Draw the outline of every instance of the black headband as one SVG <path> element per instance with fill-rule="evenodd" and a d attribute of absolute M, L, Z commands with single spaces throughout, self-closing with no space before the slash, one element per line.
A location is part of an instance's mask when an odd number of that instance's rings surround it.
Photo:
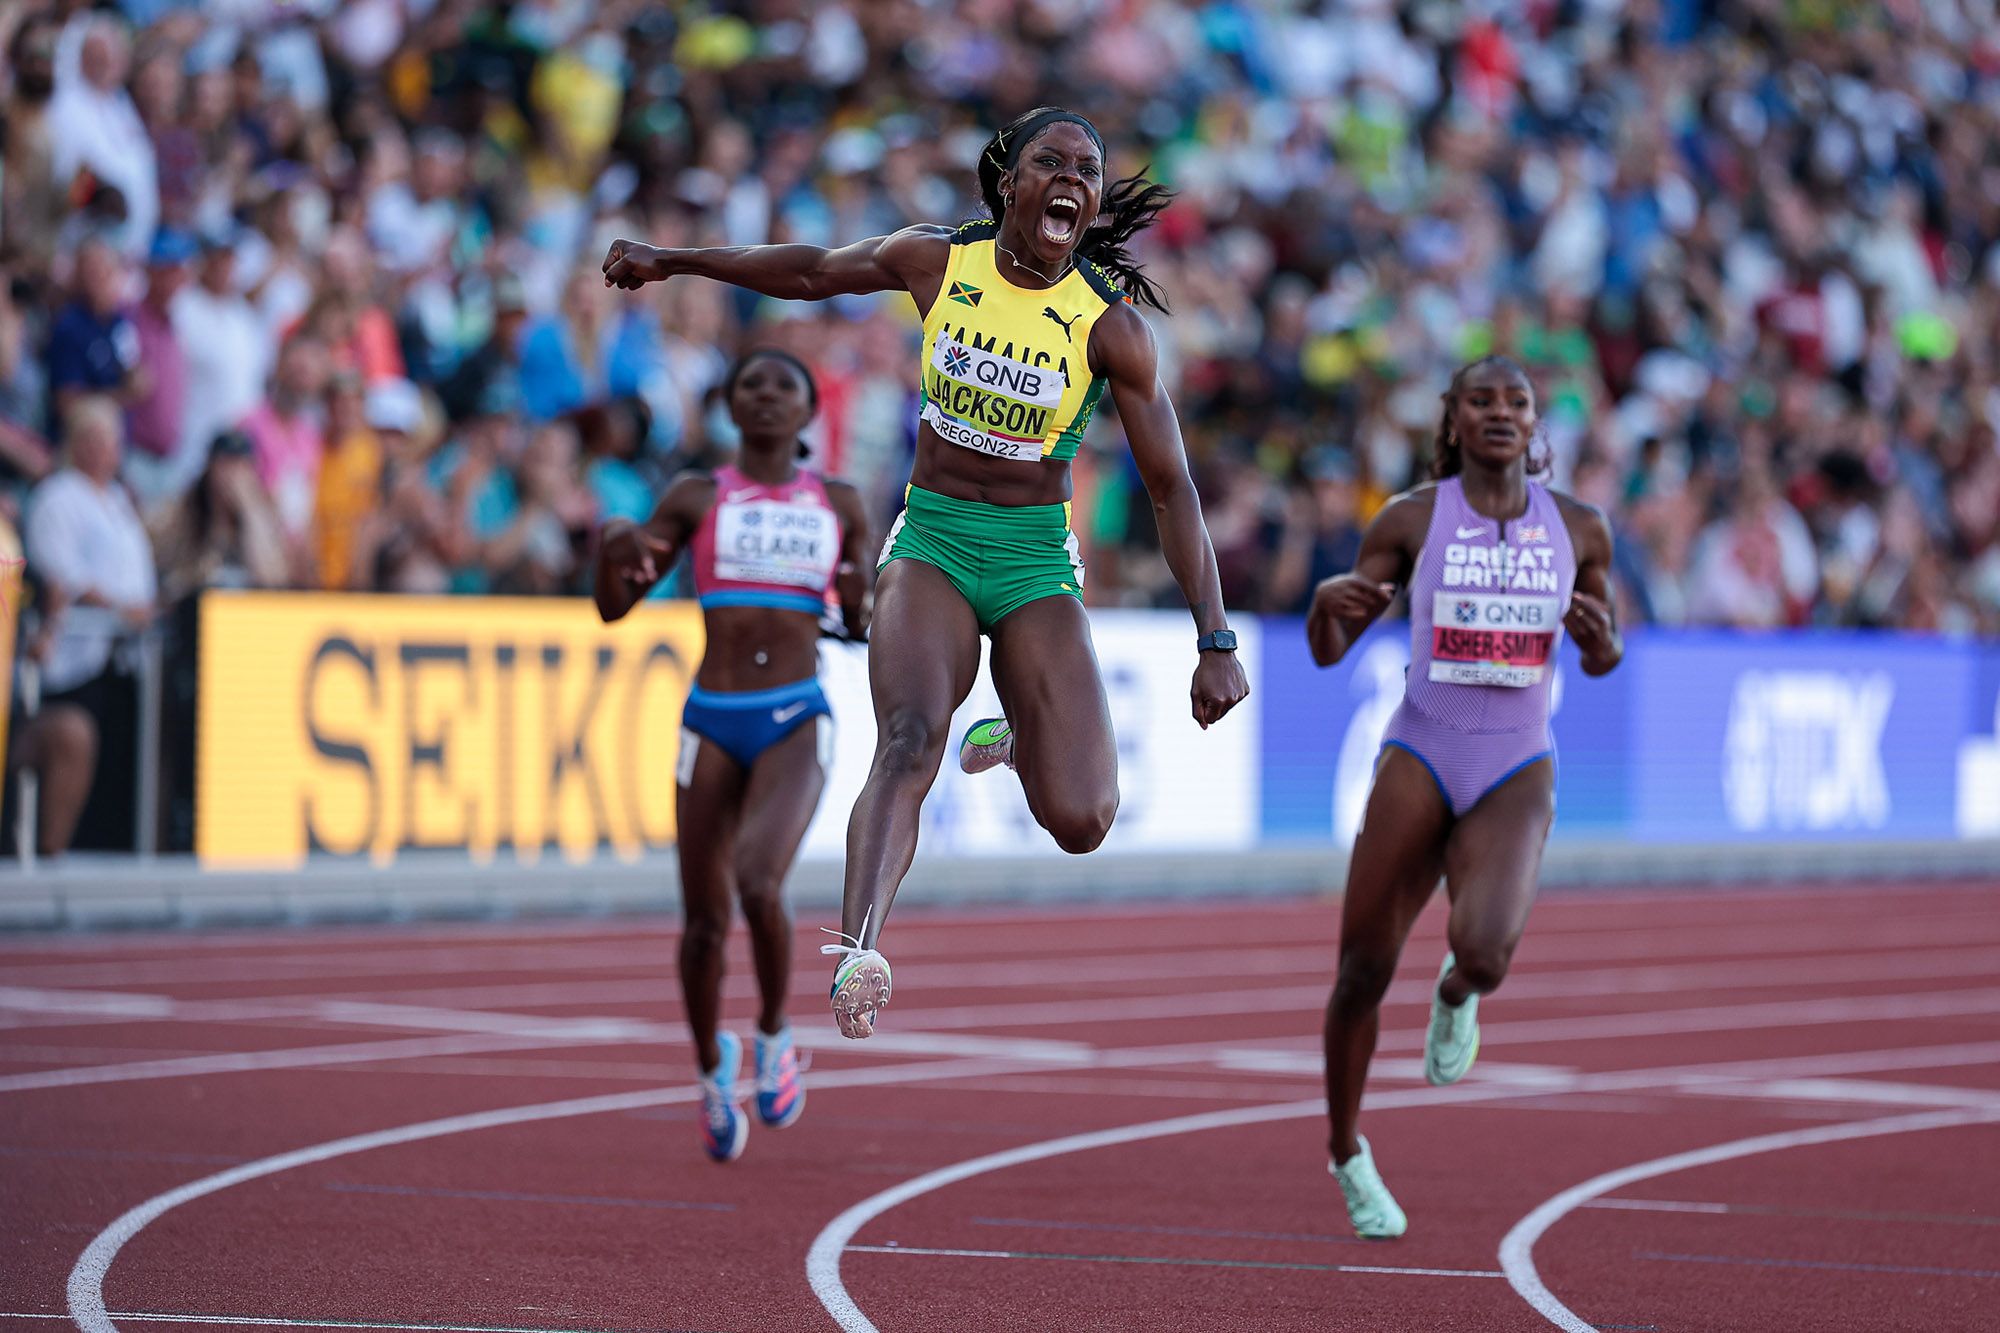
<path fill-rule="evenodd" d="M 1066 122 L 1078 125 L 1089 134 L 1102 157 L 1105 151 L 1104 140 L 1090 121 L 1081 115 L 1066 110 L 1049 110 L 1033 117 L 1017 130 L 1009 139 L 1002 169 L 1009 169 L 1016 165 L 1020 153 L 1041 130 L 1052 124 Z"/>

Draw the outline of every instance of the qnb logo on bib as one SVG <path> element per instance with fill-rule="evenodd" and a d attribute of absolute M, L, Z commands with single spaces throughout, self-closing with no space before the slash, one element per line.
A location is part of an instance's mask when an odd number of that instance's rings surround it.
<path fill-rule="evenodd" d="M 1445 546 L 1442 580 L 1445 587 L 1477 589 L 1501 592 L 1559 592 L 1560 586 L 1554 551 L 1545 545 L 1530 549 L 1504 545 L 1472 545 L 1452 541 Z"/>
<path fill-rule="evenodd" d="M 740 503 L 723 503 L 716 516 L 715 573 L 719 579 L 736 582 L 795 586 L 818 591 L 826 586 L 838 558 L 837 526 L 832 512 L 818 504 L 762 500 Z"/>
<path fill-rule="evenodd" d="M 1067 386 L 1061 372 L 1053 366 L 1034 366 L 939 334 L 924 373 L 924 419 L 948 442 L 996 456 L 1020 459 L 1038 459 Z"/>
<path fill-rule="evenodd" d="M 1560 621 L 1560 607 L 1557 598 L 1440 591 L 1434 592 L 1431 655 L 1428 679 L 1446 683 L 1524 687 L 1539 683 L 1547 670 Z"/>

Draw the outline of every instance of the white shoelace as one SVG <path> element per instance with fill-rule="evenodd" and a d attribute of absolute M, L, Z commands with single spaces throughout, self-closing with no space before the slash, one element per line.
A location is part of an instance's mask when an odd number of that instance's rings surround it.
<path fill-rule="evenodd" d="M 830 928 L 820 927 L 822 933 L 833 935 L 838 942 L 823 944 L 819 951 L 824 955 L 838 955 L 845 961 L 874 950 L 862 944 L 860 939 L 865 938 L 872 913 L 872 906 L 865 914 L 858 936 L 851 936 Z"/>

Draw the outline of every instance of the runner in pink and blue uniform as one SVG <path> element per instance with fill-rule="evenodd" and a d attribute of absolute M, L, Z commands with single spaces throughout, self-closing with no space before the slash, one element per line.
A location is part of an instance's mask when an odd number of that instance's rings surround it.
<path fill-rule="evenodd" d="M 1449 898 L 1448 947 L 1433 995 L 1425 1048 L 1425 1077 L 1440 1086 L 1464 1077 L 1478 1051 L 1477 999 L 1501 985 L 1536 894 L 1542 851 L 1554 813 L 1555 753 L 1549 723 L 1556 653 L 1565 631 L 1576 641 L 1587 676 L 1608 673 L 1623 657 L 1609 580 L 1613 538 L 1602 512 L 1528 479 L 1547 462 L 1534 456 L 1535 395 L 1526 373 L 1506 357 L 1491 356 L 1459 369 L 1445 395 L 1434 460 L 1435 480 L 1391 501 L 1366 532 L 1354 571 L 1317 587 L 1306 628 L 1314 659 L 1332 666 L 1407 586 L 1413 645 L 1404 701 L 1390 722 L 1350 864 L 1343 907 L 1339 970 L 1325 1019 L 1325 1059 L 1330 1121 L 1330 1164 L 1357 1234 L 1373 1239 L 1399 1236 L 1408 1220 L 1380 1178 L 1368 1142 L 1356 1131 L 1362 1091 L 1378 1033 L 1379 1009 L 1411 927 L 1443 876 Z"/>
<path fill-rule="evenodd" d="M 677 779 L 677 843 L 685 921 L 679 955 L 681 987 L 703 1084 L 702 1139 L 716 1161 L 734 1160 L 745 1147 L 750 1121 L 735 1099 L 742 1043 L 719 1022 L 725 942 L 736 898 L 749 926 L 761 1001 L 755 1045 L 757 1115 L 769 1127 L 787 1127 L 803 1111 L 804 1091 L 786 1010 L 793 933 L 783 885 L 822 794 L 830 753 L 831 711 L 818 681 L 818 640 L 830 600 L 837 600 L 847 637 L 864 638 L 873 565 L 864 507 L 855 489 L 799 466 L 799 435 L 817 407 L 817 390 L 808 368 L 787 353 L 763 348 L 738 360 L 725 382 L 726 403 L 743 439 L 735 464 L 675 478 L 645 525 L 615 520 L 601 534 L 594 595 L 602 618 L 614 622 L 648 594 L 686 549 L 707 633 L 707 647 L 684 711 Z"/>

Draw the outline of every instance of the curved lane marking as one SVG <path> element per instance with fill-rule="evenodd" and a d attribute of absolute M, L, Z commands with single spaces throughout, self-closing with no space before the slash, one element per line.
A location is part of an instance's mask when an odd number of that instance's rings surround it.
<path fill-rule="evenodd" d="M 1688 1151 L 1610 1171 L 1577 1185 L 1544 1202 L 1520 1220 L 1504 1238 L 1499 1250 L 1500 1265 L 1511 1286 L 1527 1303 L 1565 1333 L 1596 1333 L 1593 1325 L 1580 1318 L 1549 1290 L 1536 1269 L 1532 1253 L 1535 1243 L 1554 1224 L 1575 1209 L 1611 1191 L 1636 1182 L 1724 1161 L 1805 1146 L 2000 1121 L 2000 1109 L 1977 1108 L 1965 1110 L 1937 1111 L 1768 1134 Z"/>

